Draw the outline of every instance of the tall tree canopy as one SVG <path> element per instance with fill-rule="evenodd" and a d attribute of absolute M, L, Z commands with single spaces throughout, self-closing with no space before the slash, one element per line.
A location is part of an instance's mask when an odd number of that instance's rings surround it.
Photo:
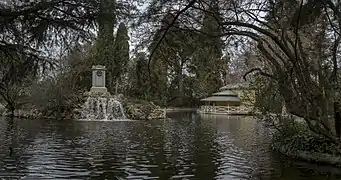
<path fill-rule="evenodd" d="M 154 51 L 153 55 L 150 60 L 153 60 L 148 63 L 149 74 L 150 73 L 149 79 L 150 85 L 149 92 L 148 97 L 149 95 L 149 100 L 153 100 L 160 104 L 164 105 L 166 103 L 167 87 L 167 81 L 168 83 L 167 74 L 168 68 L 167 59 L 167 55 L 165 55 L 161 49 L 163 46 L 164 41 L 159 44 L 157 43 L 162 39 L 160 39 L 164 31 L 165 30 L 161 27 L 166 27 L 170 20 L 174 16 L 171 14 L 167 14 L 162 21 L 162 24 L 160 29 L 154 34 L 152 42 L 150 47 L 149 48 L 150 51 Z"/>
<path fill-rule="evenodd" d="M 222 75 L 225 70 L 222 60 L 224 46 L 223 42 L 227 42 L 234 37 L 244 37 L 256 44 L 261 66 L 250 70 L 247 74 L 254 73 L 265 77 L 277 90 L 284 101 L 289 112 L 305 119 L 311 130 L 316 133 L 323 135 L 336 143 L 341 144 L 338 138 L 341 127 L 332 127 L 328 116 L 332 114 L 340 114 L 340 53 L 339 49 L 341 29 L 341 23 L 340 2 L 330 0 L 286 1 L 282 0 L 270 1 L 261 0 L 257 1 L 243 0 L 238 1 L 208 0 L 193 0 L 189 1 L 173 0 L 166 1 L 152 0 L 146 12 L 137 25 L 148 24 L 150 28 L 144 28 L 145 32 L 150 33 L 150 29 L 156 30 L 152 34 L 149 46 L 150 57 L 146 67 L 151 71 L 150 78 L 149 98 L 153 97 L 161 104 L 165 104 L 169 88 L 171 82 L 178 84 L 180 93 L 183 75 L 182 64 L 188 66 L 186 76 L 196 79 L 195 87 L 201 90 L 194 93 L 196 97 L 200 97 L 210 94 L 222 85 Z M 33 74 L 40 68 L 47 64 L 53 65 L 53 56 L 47 55 L 48 49 L 52 47 L 72 47 L 82 39 L 87 41 L 91 36 L 94 29 L 99 30 L 97 54 L 98 63 L 109 64 L 115 62 L 110 68 L 115 69 L 113 73 L 122 73 L 115 68 L 123 65 L 126 60 L 113 58 L 110 48 L 114 48 L 114 42 L 113 27 L 123 19 L 121 15 L 128 15 L 127 11 L 136 12 L 132 7 L 132 3 L 124 1 L 96 0 L 76 0 L 18 1 L 13 0 L 0 2 L 0 37 L 0 52 L 6 57 L 2 59 L 1 69 L 23 66 L 27 70 L 15 77 L 11 77 L 8 72 L 1 72 L 0 88 L 4 93 L 6 78 L 16 81 L 28 74 Z M 195 41 L 197 51 L 193 51 L 183 45 L 180 36 L 191 44 Z M 340 121 L 340 117 L 334 115 L 336 123 Z M 125 32 L 116 38 L 126 37 Z M 126 31 L 122 25 L 120 32 Z M 126 41 L 122 41 L 122 45 L 126 46 Z M 126 54 L 126 48 L 122 54 Z"/>
<path fill-rule="evenodd" d="M 112 59 L 108 64 L 108 68 L 109 72 L 111 75 L 111 82 L 107 83 L 112 86 L 110 87 L 115 87 L 115 82 L 117 82 L 123 80 L 119 77 L 122 77 L 127 70 L 127 65 L 129 61 L 129 42 L 128 31 L 126 26 L 124 23 L 120 23 L 117 31 L 114 45 L 113 50 L 113 54 L 114 52 Z"/>
<path fill-rule="evenodd" d="M 316 133 L 323 135 L 336 143 L 341 144 L 333 132 L 328 115 L 330 111 L 340 112 L 338 105 L 340 98 L 339 91 L 340 85 L 339 72 L 340 66 L 339 55 L 340 33 L 341 26 L 339 7 L 340 9 L 341 3 L 329 0 L 317 1 L 319 0 L 299 1 L 246 1 L 218 1 L 220 10 L 221 20 L 216 19 L 221 30 L 220 36 L 230 38 L 233 36 L 241 36 L 246 37 L 257 43 L 257 48 L 260 53 L 262 62 L 265 68 L 259 68 L 251 69 L 249 73 L 255 73 L 267 77 L 269 81 L 273 81 L 277 86 L 278 90 L 285 102 L 288 111 L 293 114 L 305 119 L 311 130 Z M 194 0 L 186 3 L 175 0 L 170 2 L 164 2 L 163 6 L 159 1 L 153 1 L 152 10 L 157 12 L 158 8 L 177 3 L 181 10 L 176 16 L 178 20 L 185 24 L 182 26 L 189 31 L 193 31 L 204 34 L 209 35 L 214 39 L 211 33 L 205 32 L 203 27 L 206 24 L 200 22 L 201 17 L 199 12 L 210 12 L 214 15 L 214 6 L 209 3 L 211 1 L 199 0 Z M 330 104 L 335 107 L 331 108 Z M 210 64 L 212 68 L 214 64 Z"/>
<path fill-rule="evenodd" d="M 99 48 L 101 51 L 100 55 L 92 49 L 92 53 L 87 53 L 87 57 L 81 56 L 84 60 L 70 62 L 69 65 L 75 66 L 71 71 L 76 70 L 74 74 L 79 75 L 75 84 L 80 84 L 84 87 L 89 88 L 90 84 L 90 79 L 88 73 L 93 64 L 106 64 L 113 59 L 104 58 L 114 56 L 107 53 L 112 51 L 114 42 L 113 33 L 116 21 L 126 21 L 127 17 L 133 18 L 132 15 L 138 12 L 135 5 L 124 1 L 104 0 L 77 1 L 73 0 L 26 1 L 13 0 L 0 2 L 0 54 L 1 54 L 0 93 L 3 96 L 12 91 L 14 86 L 18 86 L 24 81 L 27 87 L 27 76 L 31 80 L 45 70 L 51 70 L 58 66 L 62 68 L 62 63 L 61 59 L 65 59 L 69 54 L 81 52 L 89 47 L 77 49 L 82 46 L 80 43 L 88 45 L 93 39 L 98 28 L 98 42 L 99 46 L 112 48 L 111 49 Z M 13 104 L 8 97 L 2 97 L 9 104 Z M 100 58 L 94 58 L 96 55 L 101 56 Z M 116 9 L 120 14 L 116 16 Z M 107 46 L 110 42 L 112 46 Z M 97 59 L 98 62 L 91 61 Z M 83 69 L 82 74 L 79 69 Z M 90 54 L 94 57 L 89 58 Z"/>
<path fill-rule="evenodd" d="M 209 3 L 208 10 L 204 14 L 202 25 L 203 26 L 199 29 L 204 33 L 199 35 L 197 45 L 200 50 L 195 53 L 191 64 L 193 72 L 196 76 L 197 97 L 202 98 L 216 92 L 219 88 L 223 86 L 223 79 L 222 74 L 226 72 L 227 63 L 221 62 L 223 61 L 222 56 L 223 43 L 221 39 L 222 30 L 219 23 L 221 23 L 221 18 L 219 14 L 219 6 L 217 1 L 212 1 Z"/>

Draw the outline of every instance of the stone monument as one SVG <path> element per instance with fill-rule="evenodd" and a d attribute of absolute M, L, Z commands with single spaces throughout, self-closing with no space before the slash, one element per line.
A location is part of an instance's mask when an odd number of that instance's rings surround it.
<path fill-rule="evenodd" d="M 105 66 L 99 65 L 95 65 L 97 66 L 92 66 L 92 86 L 90 90 L 90 92 L 98 92 L 103 93 L 107 92 L 107 88 L 105 86 L 105 73 L 106 69 Z"/>

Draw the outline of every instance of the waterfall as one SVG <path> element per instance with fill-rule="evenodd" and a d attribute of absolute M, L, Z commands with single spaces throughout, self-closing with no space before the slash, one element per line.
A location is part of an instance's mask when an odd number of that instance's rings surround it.
<path fill-rule="evenodd" d="M 81 110 L 81 119 L 94 120 L 99 120 L 97 119 L 105 120 L 109 120 L 126 119 L 126 115 L 125 115 L 123 106 L 118 100 L 114 98 L 100 97 L 90 97 L 92 96 L 88 97 Z"/>

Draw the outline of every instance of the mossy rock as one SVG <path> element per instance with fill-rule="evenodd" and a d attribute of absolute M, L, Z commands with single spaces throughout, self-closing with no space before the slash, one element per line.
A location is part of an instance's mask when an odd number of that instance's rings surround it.
<path fill-rule="evenodd" d="M 276 135 L 273 142 L 271 146 L 272 149 L 290 157 L 307 161 L 312 162 L 316 162 L 340 166 L 341 164 L 341 156 L 340 149 L 331 141 L 323 136 L 319 136 L 308 131 L 300 133 L 290 136 L 283 137 L 283 135 L 279 134 Z"/>
<path fill-rule="evenodd" d="M 88 91 L 83 94 L 85 97 L 90 97 L 88 96 L 95 97 L 111 97 L 111 94 L 108 92 L 94 92 Z"/>
<path fill-rule="evenodd" d="M 274 143 L 272 144 L 278 148 L 280 147 L 278 146 L 286 146 L 288 149 L 293 150 L 306 151 L 320 153 L 324 153 L 336 155 L 341 156 L 340 150 L 338 150 L 338 147 L 330 140 L 322 136 L 312 134 L 312 133 L 307 132 L 303 132 L 303 133 L 296 134 L 289 136 L 284 137 L 280 135 L 274 138 Z"/>
<path fill-rule="evenodd" d="M 160 119 L 165 119 L 166 117 L 166 113 L 165 109 L 161 108 L 161 107 L 156 105 L 152 102 L 145 101 L 145 100 L 129 98 L 122 98 L 122 103 L 124 107 L 127 118 L 137 120 L 141 120 Z"/>
<path fill-rule="evenodd" d="M 277 143 L 279 144 L 275 145 L 276 148 L 275 149 L 282 154 L 292 158 L 298 159 L 314 163 L 319 163 L 333 165 L 338 166 L 336 167 L 341 167 L 341 155 L 339 154 L 335 154 L 325 153 L 313 151 L 307 151 L 296 149 L 292 149 L 292 147 L 287 146 L 284 144 Z"/>

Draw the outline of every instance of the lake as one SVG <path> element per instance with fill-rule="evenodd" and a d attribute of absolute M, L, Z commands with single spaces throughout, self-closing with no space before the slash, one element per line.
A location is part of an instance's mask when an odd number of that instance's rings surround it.
<path fill-rule="evenodd" d="M 200 179 L 204 180 L 217 179 L 269 179 L 280 180 L 307 179 L 311 180 L 318 179 L 341 179 L 340 171 L 336 168 L 313 164 L 309 164 L 284 157 L 270 151 L 269 146 L 271 139 L 269 129 L 251 117 L 236 117 L 200 115 L 195 113 L 168 113 L 169 120 L 101 122 L 95 121 L 64 121 L 39 119 L 35 120 L 18 119 L 10 120 L 6 118 L 0 118 L 0 179 Z M 13 154 L 9 155 L 9 147 L 13 147 Z"/>

